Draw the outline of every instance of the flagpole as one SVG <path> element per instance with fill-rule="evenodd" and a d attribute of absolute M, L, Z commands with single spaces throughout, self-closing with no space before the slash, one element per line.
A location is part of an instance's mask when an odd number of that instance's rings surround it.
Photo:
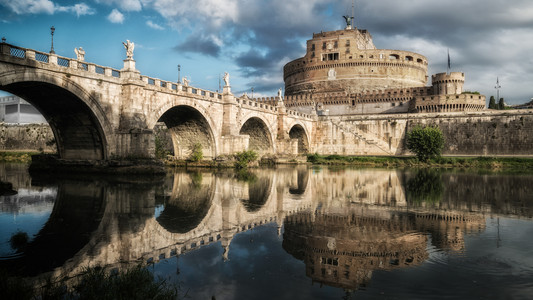
<path fill-rule="evenodd" d="M 449 51 L 449 47 L 448 49 L 448 61 L 447 74 L 450 74 L 451 64 L 450 56 Z"/>

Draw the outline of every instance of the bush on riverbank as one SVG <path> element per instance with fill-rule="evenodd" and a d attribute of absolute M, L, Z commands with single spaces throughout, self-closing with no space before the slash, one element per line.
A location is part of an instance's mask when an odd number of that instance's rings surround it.
<path fill-rule="evenodd" d="M 444 146 L 445 140 L 442 131 L 437 127 L 428 126 L 424 127 L 417 125 L 407 134 L 407 141 L 406 145 L 409 150 L 416 154 L 417 158 L 421 161 L 425 162 L 433 158 L 437 158 L 441 156 L 441 152 Z"/>

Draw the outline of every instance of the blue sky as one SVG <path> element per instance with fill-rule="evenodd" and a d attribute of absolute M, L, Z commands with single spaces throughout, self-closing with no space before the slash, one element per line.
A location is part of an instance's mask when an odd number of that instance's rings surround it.
<path fill-rule="evenodd" d="M 230 72 L 233 92 L 238 95 L 254 87 L 255 95 L 272 96 L 283 86 L 282 66 L 289 61 L 303 56 L 305 41 L 311 38 L 313 32 L 341 29 L 343 25 L 342 15 L 351 13 L 351 0 L 90 0 L 83 2 L 52 0 L 0 0 L 0 35 L 6 38 L 8 43 L 42 51 L 50 51 L 50 27 L 55 25 L 54 50 L 60 56 L 75 57 L 74 48 L 82 46 L 86 52 L 85 60 L 100 65 L 122 69 L 125 53 L 122 43 L 128 39 L 135 43 L 134 57 L 137 69 L 144 75 L 177 82 L 178 76 L 177 64 L 181 64 L 181 76 L 188 76 L 193 86 L 211 90 L 219 89 L 219 76 L 224 72 Z M 488 96 L 497 94 L 494 88 L 498 77 L 502 87 L 500 94 L 509 103 L 525 103 L 533 97 L 533 3 L 529 0 L 451 0 L 447 1 L 427 0 L 398 1 L 392 0 L 356 1 L 355 16 L 356 27 L 370 30 L 377 48 L 416 51 L 429 59 L 429 75 L 446 71 L 448 48 L 452 59 L 452 71 L 466 72 L 466 89 L 480 92 Z"/>

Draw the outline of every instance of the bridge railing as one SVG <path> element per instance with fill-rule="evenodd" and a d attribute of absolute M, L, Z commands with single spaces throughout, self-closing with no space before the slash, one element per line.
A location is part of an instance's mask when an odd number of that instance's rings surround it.
<path fill-rule="evenodd" d="M 179 83 L 168 81 L 160 80 L 162 79 L 152 78 L 147 76 L 141 75 L 141 80 L 147 84 L 164 89 L 168 89 L 173 91 L 176 93 L 183 93 L 201 96 L 201 97 L 208 98 L 222 99 L 222 95 L 220 93 L 207 90 L 201 89 L 195 87 L 183 85 Z"/>
<path fill-rule="evenodd" d="M 120 71 L 109 67 L 100 66 L 95 64 L 82 61 L 76 59 L 59 56 L 58 55 L 15 46 L 5 43 L 0 43 L 0 52 L 5 55 L 27 60 L 34 60 L 42 63 L 59 66 L 67 68 L 79 70 L 97 74 L 119 78 L 120 76 Z"/>
<path fill-rule="evenodd" d="M 277 97 L 255 98 L 251 98 L 244 96 L 240 98 L 236 98 L 237 103 L 241 104 L 241 106 L 246 106 L 258 108 L 262 109 L 261 108 L 272 111 L 278 111 L 279 102 Z M 299 112 L 299 111 L 288 109 L 286 111 L 287 115 L 299 117 L 304 118 L 313 119 L 312 115 Z"/>

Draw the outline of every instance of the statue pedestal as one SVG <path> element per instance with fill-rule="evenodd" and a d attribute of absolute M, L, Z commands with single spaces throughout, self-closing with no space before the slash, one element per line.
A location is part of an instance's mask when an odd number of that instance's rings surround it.
<path fill-rule="evenodd" d="M 131 59 L 128 59 L 124 60 L 124 69 L 123 67 L 122 71 L 135 71 L 135 60 Z"/>
<path fill-rule="evenodd" d="M 223 89 L 223 95 L 227 94 L 231 94 L 231 87 L 229 86 L 224 86 Z"/>

